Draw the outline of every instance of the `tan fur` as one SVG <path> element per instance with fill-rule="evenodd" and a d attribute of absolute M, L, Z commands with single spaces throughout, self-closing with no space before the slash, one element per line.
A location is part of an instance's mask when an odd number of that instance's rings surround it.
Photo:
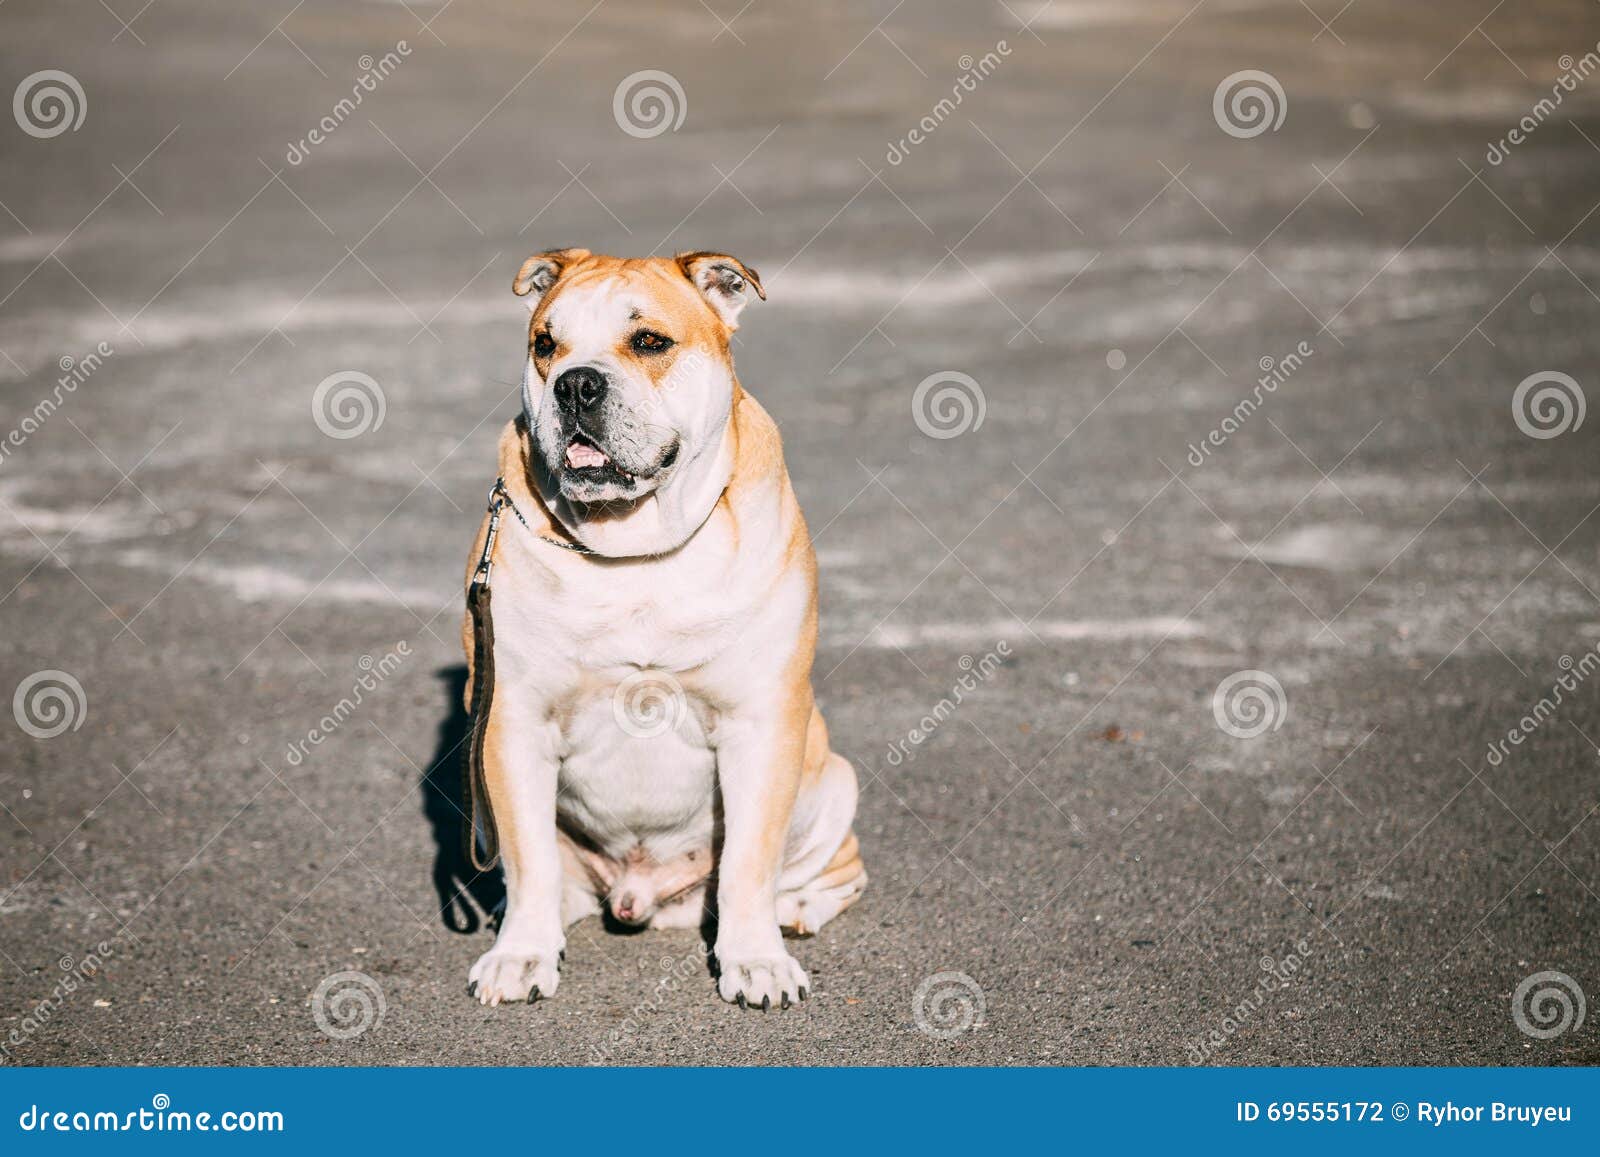
<path fill-rule="evenodd" d="M 661 927 L 698 922 L 714 852 L 720 994 L 745 1004 L 786 1004 L 803 997 L 809 981 L 781 944 L 780 930 L 806 936 L 855 901 L 866 881 L 852 824 L 857 783 L 849 763 L 833 752 L 809 682 L 817 637 L 817 563 L 788 475 L 776 424 L 731 373 L 730 339 L 746 287 L 765 297 L 757 272 L 728 255 L 700 252 L 674 258 L 620 259 L 568 248 L 530 257 L 516 277 L 516 293 L 539 293 L 528 328 L 533 399 L 552 406 L 542 384 L 561 368 L 595 357 L 650 389 L 710 390 L 718 375 L 673 374 L 681 359 L 700 358 L 720 366 L 726 421 L 694 461 L 726 481 L 705 496 L 686 533 L 667 553 L 630 553 L 628 512 L 559 510 L 546 492 L 550 458 L 524 417 L 507 424 L 499 440 L 498 469 L 526 526 L 507 511 L 497 540 L 494 581 L 496 688 L 485 744 L 485 772 L 508 877 L 508 914 L 496 944 L 472 969 L 473 987 L 484 1004 L 554 992 L 564 923 L 599 911 L 602 902 Z M 699 743 L 714 756 L 724 838 L 712 848 L 709 813 L 681 830 L 654 831 L 649 809 L 683 805 L 610 796 L 601 743 L 638 758 L 630 740 L 595 739 L 611 689 L 657 670 L 687 697 L 693 717 L 677 722 L 661 750 L 688 789 Z M 545 540 L 591 540 L 600 521 L 616 520 L 600 557 L 565 550 Z M 666 352 L 637 352 L 628 339 L 638 328 L 660 333 L 676 343 Z M 626 319 L 589 315 L 609 300 L 625 303 Z M 673 522 L 665 515 L 639 532 L 653 543 Z M 464 627 L 471 699 L 473 653 L 470 620 Z M 585 302 L 575 331 L 563 301 Z M 551 315 L 565 307 L 568 328 L 551 332 Z M 483 550 L 486 518 L 471 559 Z M 644 822 L 636 843 L 624 833 Z M 542 334 L 555 346 L 536 351 Z"/>

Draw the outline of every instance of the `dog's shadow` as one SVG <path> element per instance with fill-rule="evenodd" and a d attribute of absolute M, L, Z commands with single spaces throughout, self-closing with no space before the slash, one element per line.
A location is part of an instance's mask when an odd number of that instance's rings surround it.
<path fill-rule="evenodd" d="M 423 810 L 435 843 L 433 874 L 443 924 L 450 930 L 462 934 L 476 933 L 486 921 L 493 921 L 503 909 L 505 894 L 503 875 L 498 867 L 481 873 L 471 865 L 463 845 L 465 757 L 470 718 L 462 705 L 468 672 L 464 663 L 440 668 L 436 673 L 446 698 L 445 711 L 440 721 L 435 749 L 420 783 Z"/>

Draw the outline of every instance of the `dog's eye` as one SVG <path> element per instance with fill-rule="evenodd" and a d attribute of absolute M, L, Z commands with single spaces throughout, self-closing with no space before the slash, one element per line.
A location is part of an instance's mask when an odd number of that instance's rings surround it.
<path fill-rule="evenodd" d="M 652 331 L 640 331 L 633 336 L 631 343 L 634 350 L 639 353 L 650 354 L 663 352 L 671 348 L 674 343 L 671 339 Z"/>
<path fill-rule="evenodd" d="M 542 359 L 550 357 L 554 352 L 556 344 L 548 332 L 542 332 L 535 336 L 533 347 L 535 356 Z"/>

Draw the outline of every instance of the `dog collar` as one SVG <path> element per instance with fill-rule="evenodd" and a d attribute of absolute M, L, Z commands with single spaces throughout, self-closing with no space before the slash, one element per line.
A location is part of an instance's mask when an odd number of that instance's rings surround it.
<path fill-rule="evenodd" d="M 474 572 L 473 585 L 487 586 L 492 566 L 493 549 L 497 539 L 504 509 L 509 508 L 523 526 L 536 538 L 549 544 L 578 554 L 589 555 L 597 553 L 579 543 L 564 541 L 540 533 L 534 529 L 513 501 L 502 475 L 496 481 L 488 495 L 487 508 L 490 518 L 483 551 Z"/>

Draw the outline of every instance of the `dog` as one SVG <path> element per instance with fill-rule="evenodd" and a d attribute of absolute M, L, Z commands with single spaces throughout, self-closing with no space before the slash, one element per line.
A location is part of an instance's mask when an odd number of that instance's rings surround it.
<path fill-rule="evenodd" d="M 524 262 L 512 287 L 531 307 L 520 414 L 502 432 L 497 453 L 509 515 L 496 535 L 487 516 L 477 535 L 467 579 L 493 554 L 492 694 L 481 728 L 481 778 L 504 866 L 507 904 L 494 946 L 470 967 L 468 991 L 484 1006 L 554 996 L 569 925 L 599 913 L 637 928 L 713 927 L 718 992 L 743 1007 L 788 1008 L 808 997 L 808 975 L 786 949 L 784 934 L 812 935 L 857 899 L 867 882 L 853 825 L 858 789 L 853 765 L 833 751 L 810 684 L 817 629 L 816 562 L 773 421 L 734 375 L 730 342 L 749 293 L 766 298 L 758 273 L 726 253 L 692 252 L 669 258 L 626 259 L 561 248 Z M 475 642 L 470 611 L 463 632 L 469 664 L 468 711 L 474 708 Z"/>

